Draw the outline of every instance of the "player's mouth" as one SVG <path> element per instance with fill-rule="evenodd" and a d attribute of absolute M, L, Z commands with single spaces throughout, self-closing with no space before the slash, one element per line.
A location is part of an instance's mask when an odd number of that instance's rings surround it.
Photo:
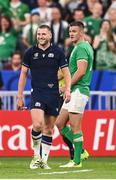
<path fill-rule="evenodd" d="M 75 38 L 73 36 L 69 37 L 71 38 L 71 40 Z"/>

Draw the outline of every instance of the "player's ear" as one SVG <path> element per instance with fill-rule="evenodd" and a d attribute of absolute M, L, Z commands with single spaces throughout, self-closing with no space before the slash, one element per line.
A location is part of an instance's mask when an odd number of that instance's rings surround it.
<path fill-rule="evenodd" d="M 50 31 L 50 39 L 52 39 L 52 33 Z"/>

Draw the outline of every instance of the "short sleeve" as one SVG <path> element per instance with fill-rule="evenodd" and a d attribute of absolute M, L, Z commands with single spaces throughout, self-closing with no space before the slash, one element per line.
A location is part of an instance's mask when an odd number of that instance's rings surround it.
<path fill-rule="evenodd" d="M 59 67 L 61 68 L 68 67 L 68 62 L 62 50 L 58 53 L 60 53 L 59 60 Z"/>
<path fill-rule="evenodd" d="M 30 68 L 31 62 L 31 49 L 30 48 L 26 50 L 24 54 L 22 65 L 26 66 L 26 67 Z"/>
<path fill-rule="evenodd" d="M 83 59 L 88 61 L 88 57 L 89 59 L 88 54 L 85 48 L 81 47 L 78 47 L 77 50 L 76 56 L 76 60 L 80 60 Z"/>

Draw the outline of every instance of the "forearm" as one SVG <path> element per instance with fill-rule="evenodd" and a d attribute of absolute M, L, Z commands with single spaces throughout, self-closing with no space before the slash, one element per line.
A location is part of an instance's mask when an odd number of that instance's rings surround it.
<path fill-rule="evenodd" d="M 68 68 L 66 67 L 62 69 L 62 71 L 64 75 L 65 86 L 64 91 L 64 97 L 65 103 L 68 103 L 70 101 L 71 97 L 70 88 L 71 90 L 71 76 Z"/>
<path fill-rule="evenodd" d="M 66 90 L 70 91 L 71 85 L 71 76 L 69 71 L 67 71 L 64 77 L 65 83 L 65 92 Z"/>
<path fill-rule="evenodd" d="M 23 96 L 23 92 L 25 87 L 27 75 L 27 73 L 23 71 L 21 71 L 20 78 L 19 78 L 18 91 L 18 97 L 22 97 Z"/>
<path fill-rule="evenodd" d="M 71 80 L 71 85 L 73 85 L 77 83 L 78 83 L 78 82 L 83 76 L 85 74 L 80 71 L 78 69 L 74 74 Z"/>

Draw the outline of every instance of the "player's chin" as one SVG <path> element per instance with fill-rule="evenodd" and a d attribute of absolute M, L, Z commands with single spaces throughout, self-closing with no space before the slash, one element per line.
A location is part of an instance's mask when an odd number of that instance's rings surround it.
<path fill-rule="evenodd" d="M 46 45 L 46 41 L 43 41 L 39 42 L 39 44 L 43 46 Z"/>
<path fill-rule="evenodd" d="M 76 42 L 75 38 L 71 38 L 72 43 L 75 43 Z"/>

